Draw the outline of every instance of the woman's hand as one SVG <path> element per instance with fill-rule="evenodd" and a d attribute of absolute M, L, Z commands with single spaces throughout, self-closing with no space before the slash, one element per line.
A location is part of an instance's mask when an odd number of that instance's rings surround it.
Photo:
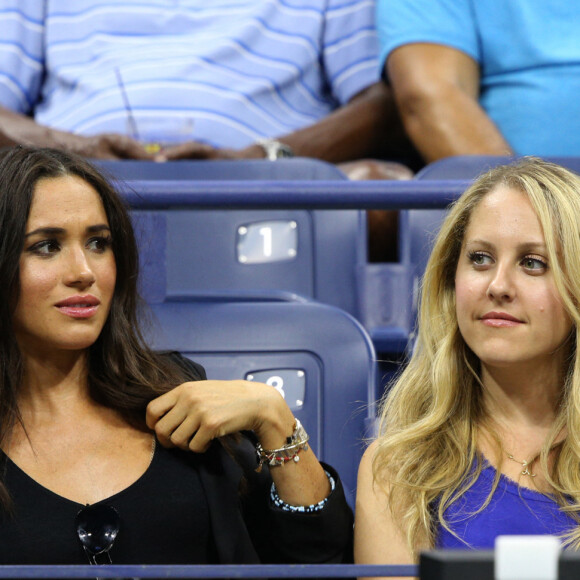
<path fill-rule="evenodd" d="M 146 419 L 148 427 L 154 430 L 161 445 L 199 452 L 205 451 L 213 439 L 243 430 L 253 430 L 264 449 L 279 449 L 293 433 L 295 422 L 293 414 L 278 391 L 269 385 L 241 380 L 235 381 L 220 381 L 210 380 L 184 383 L 150 402 L 147 408 Z M 281 498 L 292 505 L 312 505 L 324 499 L 330 491 L 329 482 L 312 450 L 308 447 L 300 451 L 300 460 L 296 463 L 292 461 L 285 465 L 272 467 L 270 472 Z"/>
<path fill-rule="evenodd" d="M 152 401 L 147 408 L 146 419 L 148 427 L 154 430 L 160 443 L 167 447 L 177 447 L 198 452 L 205 451 L 213 439 L 243 430 L 253 430 L 264 447 L 268 449 L 279 447 L 283 445 L 287 436 L 293 432 L 294 417 L 280 394 L 272 386 L 242 380 L 232 381 L 220 381 L 210 380 L 184 383 Z"/>

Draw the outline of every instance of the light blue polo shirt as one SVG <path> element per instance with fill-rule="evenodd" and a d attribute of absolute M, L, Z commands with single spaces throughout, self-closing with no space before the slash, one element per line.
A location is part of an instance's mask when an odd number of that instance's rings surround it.
<path fill-rule="evenodd" d="M 580 155 L 580 2 L 562 0 L 378 0 L 377 23 L 381 45 L 381 63 L 396 48 L 405 44 L 421 42 L 446 45 L 462 51 L 477 61 L 481 68 L 481 104 L 517 154 L 553 155 Z"/>

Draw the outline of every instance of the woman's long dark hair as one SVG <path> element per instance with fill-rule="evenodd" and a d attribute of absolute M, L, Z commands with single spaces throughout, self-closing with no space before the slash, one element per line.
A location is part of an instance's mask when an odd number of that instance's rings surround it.
<path fill-rule="evenodd" d="M 116 263 L 116 283 L 109 316 L 97 341 L 89 348 L 88 363 L 88 380 L 90 392 L 95 401 L 117 410 L 134 426 L 145 430 L 145 407 L 150 400 L 188 378 L 183 367 L 151 351 L 143 340 L 139 325 L 138 312 L 142 306 L 137 287 L 139 264 L 136 240 L 128 211 L 121 197 L 100 171 L 82 157 L 55 149 L 25 147 L 19 146 L 4 150 L 0 158 L 0 323 L 2 327 L 0 334 L 0 446 L 5 443 L 13 424 L 21 420 L 17 402 L 17 395 L 23 376 L 22 357 L 12 331 L 14 312 L 20 293 L 20 275 L 19 266 L 27 222 L 36 185 L 40 179 L 77 176 L 93 187 L 99 194 L 107 216 L 112 237 L 112 247 Z M 6 506 L 9 500 L 5 487 L 0 482 L 0 504 Z"/>

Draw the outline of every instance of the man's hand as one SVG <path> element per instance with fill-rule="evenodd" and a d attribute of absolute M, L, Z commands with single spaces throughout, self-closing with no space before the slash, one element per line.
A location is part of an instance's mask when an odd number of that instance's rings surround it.
<path fill-rule="evenodd" d="M 264 150 L 257 146 L 251 147 L 241 150 L 237 150 L 226 148 L 216 148 L 212 146 L 194 141 L 189 141 L 181 144 L 164 146 L 161 149 L 155 156 L 155 161 L 168 161 L 188 159 L 205 160 L 228 160 L 258 158 L 264 158 Z"/>
<path fill-rule="evenodd" d="M 140 160 L 147 160 L 152 161 L 154 158 L 154 154 L 148 151 L 146 145 L 135 140 L 127 136 L 119 134 L 102 134 L 88 137 L 63 133 L 61 133 L 58 140 L 59 142 L 58 147 L 66 150 L 71 151 L 89 158 L 109 160 L 125 160 L 129 159 Z"/>

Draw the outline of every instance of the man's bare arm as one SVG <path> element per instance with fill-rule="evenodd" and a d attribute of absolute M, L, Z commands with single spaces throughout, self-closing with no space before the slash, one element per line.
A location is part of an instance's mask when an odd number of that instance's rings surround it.
<path fill-rule="evenodd" d="M 357 95 L 346 104 L 311 126 L 278 138 L 290 146 L 297 156 L 310 157 L 336 163 L 371 157 L 378 158 L 401 157 L 412 150 L 403 128 L 390 88 L 378 81 Z M 144 146 L 128 136 L 116 134 L 104 134 L 93 136 L 83 136 L 40 125 L 31 118 L 0 107 L 0 146 L 19 144 L 54 147 L 78 153 L 90 158 L 107 159 L 153 159 L 154 155 L 147 152 Z M 255 144 L 240 150 L 219 149 L 193 141 L 165 148 L 157 155 L 156 160 L 187 159 L 254 158 L 264 157 L 264 150 Z"/>
<path fill-rule="evenodd" d="M 116 134 L 105 134 L 93 136 L 83 136 L 50 128 L 39 124 L 29 117 L 0 107 L 0 146 L 20 145 L 29 145 L 43 147 L 53 147 L 80 154 L 89 158 L 108 159 L 152 159 L 153 155 L 149 154 L 141 144 L 127 136 Z"/>
<path fill-rule="evenodd" d="M 511 154 L 512 150 L 497 127 L 478 103 L 480 76 L 478 63 L 461 51 L 441 45 L 416 43 L 405 45 L 394 50 L 387 59 L 386 70 L 407 133 L 418 150 L 427 162 L 454 155 L 477 154 L 506 155 Z"/>
<path fill-rule="evenodd" d="M 355 96 L 346 104 L 319 121 L 307 127 L 277 138 L 280 141 L 290 146 L 296 156 L 317 158 L 328 162 L 337 163 L 370 157 L 379 158 L 401 157 L 412 149 L 405 133 L 390 88 L 381 82 L 377 82 Z M 264 150 L 255 144 L 240 150 L 214 148 L 194 142 L 190 142 L 166 148 L 159 155 L 164 159 L 196 158 L 200 159 L 241 158 L 264 158 Z"/>

